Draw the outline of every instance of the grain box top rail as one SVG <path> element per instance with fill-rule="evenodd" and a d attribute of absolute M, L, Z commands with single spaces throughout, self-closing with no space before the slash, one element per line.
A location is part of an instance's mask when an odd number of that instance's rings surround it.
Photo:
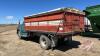
<path fill-rule="evenodd" d="M 73 8 L 67 8 L 63 7 L 65 8 L 59 8 L 52 10 L 44 12 L 43 12 L 36 14 L 25 16 L 23 17 L 26 18 L 30 18 L 37 17 L 41 16 L 48 15 L 56 13 L 62 12 L 66 11 L 64 12 L 69 12 L 78 14 L 85 15 L 85 13 L 77 9 Z"/>

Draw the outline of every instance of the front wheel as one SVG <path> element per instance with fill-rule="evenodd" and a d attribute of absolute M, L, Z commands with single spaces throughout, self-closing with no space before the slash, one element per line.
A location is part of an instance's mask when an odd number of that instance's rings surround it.
<path fill-rule="evenodd" d="M 20 39 L 22 39 L 22 37 L 20 31 L 17 31 L 17 34 Z"/>
<path fill-rule="evenodd" d="M 39 40 L 41 48 L 45 49 L 49 49 L 51 46 L 51 41 L 47 36 L 43 35 L 41 35 L 40 38 L 40 40 Z"/>

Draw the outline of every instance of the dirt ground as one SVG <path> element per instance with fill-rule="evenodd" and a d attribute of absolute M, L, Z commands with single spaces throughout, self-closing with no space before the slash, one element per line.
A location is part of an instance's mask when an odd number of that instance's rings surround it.
<path fill-rule="evenodd" d="M 100 56 L 100 40 L 97 38 L 88 37 L 78 36 L 73 36 L 73 40 L 71 44 L 69 45 L 64 45 L 66 44 L 60 45 L 53 50 L 49 49 L 51 50 L 44 50 L 40 47 L 39 43 L 36 43 L 38 42 L 27 40 L 29 41 L 25 40 L 19 39 L 16 33 L 16 26 L 7 26 L 3 27 L 0 27 L 0 56 Z M 91 47 L 89 50 L 85 49 L 84 45 L 83 47 L 81 46 L 85 44 L 83 43 L 86 41 L 88 41 L 88 40 L 92 42 L 90 44 L 86 44 L 89 45 L 92 43 L 93 44 L 89 47 Z"/>

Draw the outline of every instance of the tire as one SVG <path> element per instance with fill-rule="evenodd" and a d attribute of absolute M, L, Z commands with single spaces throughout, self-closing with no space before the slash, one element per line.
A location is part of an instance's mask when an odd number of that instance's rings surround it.
<path fill-rule="evenodd" d="M 41 48 L 42 48 L 46 50 L 50 48 L 51 46 L 51 41 L 47 36 L 43 35 L 41 35 L 40 38 L 40 40 L 39 40 Z"/>
<path fill-rule="evenodd" d="M 70 43 L 71 45 L 72 39 L 72 37 L 69 37 L 67 41 L 69 45 Z"/>
<path fill-rule="evenodd" d="M 61 44 L 70 45 L 72 42 L 72 36 L 66 36 L 63 38 L 59 39 L 59 44 Z"/>
<path fill-rule="evenodd" d="M 18 32 L 17 30 L 17 34 L 20 39 L 22 39 L 22 37 L 19 30 Z"/>

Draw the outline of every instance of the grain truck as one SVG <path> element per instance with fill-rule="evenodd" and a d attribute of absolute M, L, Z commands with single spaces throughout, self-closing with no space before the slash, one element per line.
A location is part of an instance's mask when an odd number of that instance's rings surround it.
<path fill-rule="evenodd" d="M 24 22 L 21 24 L 19 24 L 17 31 L 18 36 L 21 38 L 31 38 L 29 37 L 37 38 L 33 36 L 35 36 L 36 35 L 40 37 L 38 37 L 39 39 L 40 46 L 44 49 L 47 49 L 57 46 L 57 45 L 60 40 L 63 41 L 71 42 L 72 41 L 72 37 L 68 37 L 76 33 L 79 33 L 84 31 L 84 18 L 85 14 L 81 11 L 77 9 L 73 8 L 59 8 L 57 9 L 56 9 L 40 13 L 27 16 L 24 17 Z"/>

